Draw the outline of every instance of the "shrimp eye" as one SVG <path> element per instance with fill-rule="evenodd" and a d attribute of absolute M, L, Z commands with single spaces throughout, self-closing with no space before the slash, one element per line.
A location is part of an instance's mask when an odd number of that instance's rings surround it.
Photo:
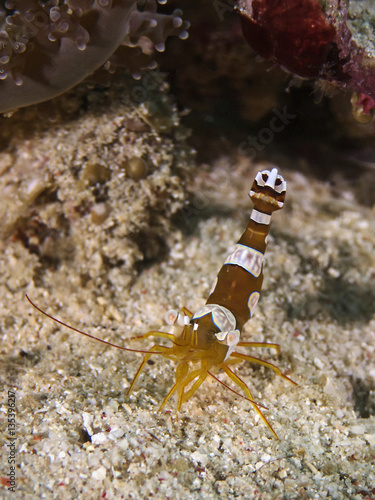
<path fill-rule="evenodd" d="M 275 186 L 280 186 L 282 183 L 282 179 L 281 181 L 280 177 L 278 177 L 275 182 Z"/>
<path fill-rule="evenodd" d="M 267 182 L 268 178 L 268 174 L 264 173 L 262 173 L 262 178 L 264 182 Z"/>

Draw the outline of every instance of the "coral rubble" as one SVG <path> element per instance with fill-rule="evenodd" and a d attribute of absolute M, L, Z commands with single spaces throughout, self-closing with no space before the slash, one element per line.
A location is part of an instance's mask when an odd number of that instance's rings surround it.
<path fill-rule="evenodd" d="M 5 119 L 12 132 L 0 156 L 0 191 L 2 195 L 0 210 L 0 239 L 22 246 L 38 260 L 37 269 L 49 268 L 54 269 L 68 262 L 71 267 L 77 259 L 84 257 L 80 267 L 87 280 L 106 281 L 111 288 L 109 275 L 121 274 L 126 283 L 140 266 L 167 253 L 168 239 L 172 233 L 170 217 L 184 206 L 187 195 L 182 179 L 191 160 L 190 149 L 181 137 L 182 132 L 177 111 L 165 91 L 149 91 L 149 101 L 155 105 L 152 109 L 127 97 L 137 83 L 128 77 L 129 86 L 104 91 L 92 92 L 86 113 L 73 119 L 58 120 L 54 125 L 35 116 L 23 125 L 18 120 L 13 125 L 13 118 Z M 158 122 L 169 123 L 169 128 L 160 130 L 151 124 Z M 17 117 L 23 117 L 28 110 L 21 110 Z M 64 95 L 64 99 L 69 97 L 75 90 Z M 91 235 L 82 239 L 82 234 Z"/>

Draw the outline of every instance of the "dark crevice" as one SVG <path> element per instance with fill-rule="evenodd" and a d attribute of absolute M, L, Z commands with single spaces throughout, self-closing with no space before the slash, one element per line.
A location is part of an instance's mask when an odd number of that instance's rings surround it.
<path fill-rule="evenodd" d="M 91 442 L 91 437 L 86 430 L 86 429 L 79 428 L 78 430 L 79 438 L 79 442 L 83 444 L 87 442 Z"/>
<path fill-rule="evenodd" d="M 144 229 L 132 235 L 132 239 L 137 245 L 143 256 L 143 260 L 136 263 L 136 271 L 139 273 L 149 268 L 154 264 L 162 262 L 167 259 L 169 252 L 169 248 L 163 234 L 153 229 Z"/>
<path fill-rule="evenodd" d="M 375 391 L 374 387 L 359 378 L 356 378 L 351 381 L 353 389 L 354 410 L 358 413 L 361 418 L 368 418 L 375 415 Z"/>

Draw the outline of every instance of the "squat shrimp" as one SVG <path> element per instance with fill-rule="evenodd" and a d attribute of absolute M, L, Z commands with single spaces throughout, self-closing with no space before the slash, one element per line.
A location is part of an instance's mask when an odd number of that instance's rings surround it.
<path fill-rule="evenodd" d="M 214 285 L 205 305 L 193 314 L 183 307 L 183 326 L 177 334 L 155 331 L 150 331 L 134 338 L 143 339 L 158 337 L 171 341 L 172 347 L 156 344 L 146 351 L 121 347 L 88 334 L 68 325 L 44 312 L 26 296 L 31 305 L 47 317 L 72 330 L 106 344 L 126 351 L 143 353 L 144 357 L 129 387 L 128 396 L 132 391 L 138 378 L 151 356 L 158 355 L 177 362 L 175 382 L 162 402 L 159 411 L 163 409 L 172 395 L 178 393 L 177 411 L 180 411 L 182 405 L 191 398 L 209 375 L 237 394 L 239 394 L 212 374 L 210 370 L 214 367 L 220 368 L 242 391 L 262 420 L 276 438 L 276 433 L 260 409 L 263 405 L 255 402 L 248 386 L 239 376 L 232 371 L 230 365 L 243 361 L 249 361 L 269 368 L 286 380 L 296 385 L 294 381 L 282 373 L 278 367 L 261 359 L 236 351 L 236 347 L 270 348 L 280 352 L 279 344 L 241 341 L 240 334 L 245 324 L 252 316 L 260 295 L 263 278 L 263 258 L 266 248 L 272 213 L 283 207 L 286 193 L 286 182 L 274 167 L 271 171 L 265 170 L 257 173 L 249 194 L 254 205 L 248 225 L 237 243 L 227 257 L 219 272 Z M 191 369 L 192 364 L 199 367 Z"/>

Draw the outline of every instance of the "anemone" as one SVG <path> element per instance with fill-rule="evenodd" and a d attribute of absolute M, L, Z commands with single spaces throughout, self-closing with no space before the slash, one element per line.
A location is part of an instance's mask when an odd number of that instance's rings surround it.
<path fill-rule="evenodd" d="M 186 25 L 180 17 L 181 11 L 176 11 L 168 15 L 158 13 L 156 0 L 149 0 L 145 3 L 139 0 L 8 0 L 0 8 L 0 112 L 4 112 L 17 108 L 44 101 L 56 96 L 73 87 L 104 64 L 108 70 L 111 65 L 111 58 L 117 49 L 122 49 L 121 54 L 115 61 L 116 65 L 128 66 L 134 74 L 140 67 L 150 67 L 154 65 L 152 54 L 154 49 L 162 52 L 167 37 L 171 35 L 186 37 Z"/>

